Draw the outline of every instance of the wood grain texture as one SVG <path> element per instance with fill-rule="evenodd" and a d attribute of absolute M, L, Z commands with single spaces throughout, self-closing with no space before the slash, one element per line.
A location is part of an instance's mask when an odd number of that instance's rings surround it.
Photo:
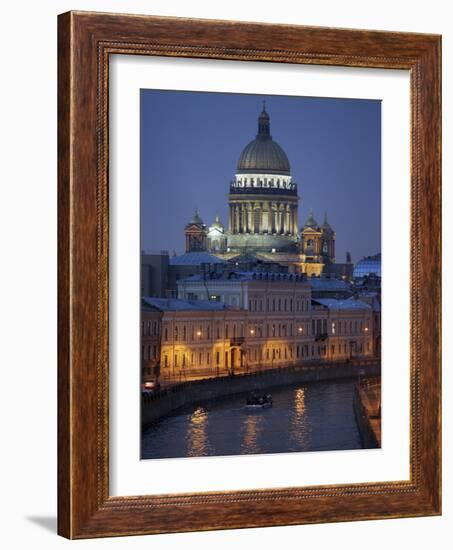
<path fill-rule="evenodd" d="M 77 538 L 370 519 L 440 514 L 440 397 L 440 268 L 441 143 L 440 128 L 440 37 L 431 35 L 156 17 L 72 12 L 59 16 L 59 173 L 59 387 L 58 533 L 69 538 Z M 410 481 L 192 494 L 125 497 L 110 497 L 108 487 L 108 63 L 110 54 L 132 54 L 384 68 L 410 70 L 411 77 L 411 425 Z"/>

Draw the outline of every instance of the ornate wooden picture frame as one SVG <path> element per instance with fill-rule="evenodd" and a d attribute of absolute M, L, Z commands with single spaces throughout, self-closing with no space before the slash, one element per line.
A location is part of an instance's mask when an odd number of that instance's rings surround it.
<path fill-rule="evenodd" d="M 71 12 L 59 16 L 58 195 L 59 268 L 58 423 L 58 533 L 69 538 L 80 538 L 221 529 L 436 515 L 441 514 L 441 312 L 441 125 L 441 40 L 438 35 L 416 34 L 142 16 Z M 118 497 L 109 495 L 109 264 L 108 143 L 109 59 L 112 54 L 180 57 L 409 70 L 410 74 L 411 118 L 411 150 L 410 419 L 410 480 L 405 481 L 179 494 L 143 495 Z"/>

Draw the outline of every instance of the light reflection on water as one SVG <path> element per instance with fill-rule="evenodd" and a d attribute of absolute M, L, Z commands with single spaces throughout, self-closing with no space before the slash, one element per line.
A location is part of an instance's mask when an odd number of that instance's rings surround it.
<path fill-rule="evenodd" d="M 209 449 L 210 447 L 207 434 L 208 413 L 201 407 L 197 407 L 190 417 L 187 432 L 187 456 L 205 456 L 210 454 Z"/>
<path fill-rule="evenodd" d="M 273 408 L 254 411 L 244 409 L 246 395 L 237 395 L 185 408 L 176 415 L 165 418 L 145 429 L 142 436 L 142 458 L 158 458 L 208 456 L 288 452 L 294 451 L 335 450 L 361 448 L 360 438 L 355 421 L 352 407 L 353 381 L 341 381 L 289 386 L 269 390 L 273 398 Z"/>
<path fill-rule="evenodd" d="M 294 389 L 294 408 L 290 423 L 289 432 L 289 436 L 291 443 L 288 450 L 294 451 L 302 449 L 308 449 L 310 446 L 310 434 L 311 430 L 310 425 L 307 425 L 307 418 L 305 400 L 305 387 Z"/>
<path fill-rule="evenodd" d="M 258 438 L 263 428 L 264 417 L 256 412 L 248 414 L 242 427 L 242 440 L 239 454 L 255 454 L 261 452 L 258 442 Z"/>

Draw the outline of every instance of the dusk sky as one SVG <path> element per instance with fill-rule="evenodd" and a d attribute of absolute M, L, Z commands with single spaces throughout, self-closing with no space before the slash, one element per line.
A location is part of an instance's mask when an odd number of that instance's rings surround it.
<path fill-rule="evenodd" d="M 289 158 L 293 182 L 298 183 L 299 205 L 299 228 L 303 225 L 312 208 L 315 219 L 321 224 L 327 211 L 328 221 L 336 232 L 336 261 L 344 263 L 346 252 L 350 250 L 354 263 L 364 256 L 380 253 L 381 239 L 381 102 L 374 100 L 362 100 L 150 90 L 141 90 L 141 228 L 142 250 L 184 253 L 184 228 L 197 206 L 204 223 L 210 225 L 217 213 L 226 227 L 228 219 L 228 190 L 242 149 L 256 136 L 258 117 L 265 99 L 273 139 L 283 148 Z"/>

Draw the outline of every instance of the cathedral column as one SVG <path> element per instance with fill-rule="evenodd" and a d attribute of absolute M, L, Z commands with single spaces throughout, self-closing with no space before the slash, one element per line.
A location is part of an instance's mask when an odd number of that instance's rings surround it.
<path fill-rule="evenodd" d="M 269 221 L 269 209 L 270 207 L 268 202 L 264 202 L 263 205 L 262 217 L 262 221 L 261 232 L 263 233 L 267 233 L 269 229 L 270 224 Z"/>
<path fill-rule="evenodd" d="M 253 212 L 252 205 L 251 203 L 247 203 L 247 231 L 248 233 L 252 233 L 253 231 L 253 223 L 252 216 Z"/>

